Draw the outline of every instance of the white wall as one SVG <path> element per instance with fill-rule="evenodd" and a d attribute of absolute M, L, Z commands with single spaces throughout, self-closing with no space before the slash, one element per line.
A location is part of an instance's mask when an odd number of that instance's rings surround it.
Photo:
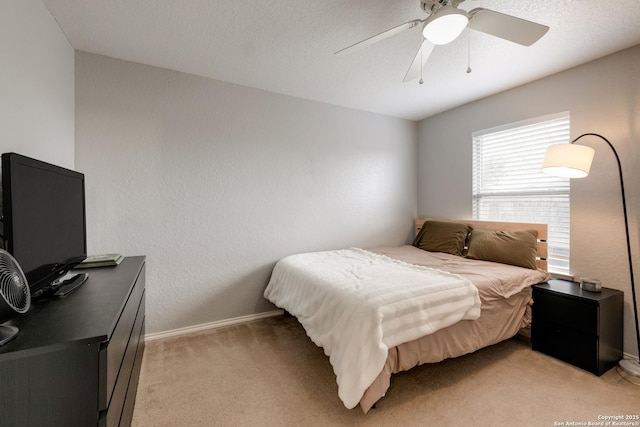
<path fill-rule="evenodd" d="M 0 7 L 0 152 L 15 152 L 69 168 L 74 167 L 74 51 L 48 10 L 40 0 L 2 0 Z"/>
<path fill-rule="evenodd" d="M 418 166 L 418 215 L 470 218 L 472 214 L 472 151 L 471 132 L 561 111 L 570 111 L 572 139 L 586 132 L 600 133 L 611 141 L 620 155 L 627 195 L 636 281 L 640 280 L 640 257 L 638 241 L 638 217 L 640 199 L 640 45 L 540 80 L 426 119 L 419 124 Z M 571 181 L 571 271 L 577 277 L 593 277 L 601 279 L 605 286 L 625 291 L 624 349 L 626 353 L 637 354 L 629 276 L 618 174 L 613 153 L 604 142 L 598 139 L 583 139 L 579 142 L 596 149 L 596 155 L 589 178 Z"/>
<path fill-rule="evenodd" d="M 357 246 L 366 247 L 383 244 L 402 244 L 410 238 L 416 213 L 417 175 L 416 167 L 417 123 L 284 96 L 176 72 L 77 51 L 76 55 L 76 164 L 86 174 L 89 253 L 118 252 L 147 255 L 147 333 L 153 333 L 273 310 L 262 294 L 275 261 L 293 253 Z"/>

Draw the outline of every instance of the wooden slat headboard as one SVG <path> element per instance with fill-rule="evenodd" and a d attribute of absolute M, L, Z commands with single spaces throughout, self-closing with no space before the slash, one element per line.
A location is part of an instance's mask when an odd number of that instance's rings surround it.
<path fill-rule="evenodd" d="M 537 265 L 539 269 L 547 270 L 547 243 L 548 231 L 547 224 L 504 222 L 485 221 L 473 220 L 460 220 L 436 218 L 416 218 L 416 236 L 422 227 L 425 221 L 430 220 L 445 221 L 449 222 L 464 223 L 470 225 L 473 229 L 499 231 L 508 231 L 535 230 L 538 232 L 537 253 Z"/>

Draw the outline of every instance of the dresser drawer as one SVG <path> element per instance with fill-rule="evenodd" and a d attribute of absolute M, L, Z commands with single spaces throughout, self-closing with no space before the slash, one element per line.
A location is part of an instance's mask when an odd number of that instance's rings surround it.
<path fill-rule="evenodd" d="M 125 359 L 125 353 L 130 344 L 130 340 L 144 291 L 145 277 L 145 268 L 143 266 L 121 314 L 107 347 L 101 350 L 100 357 L 100 364 L 107 369 L 101 369 L 101 383 L 99 401 L 99 411 L 105 410 L 109 407 L 111 399 L 121 367 Z"/>
<path fill-rule="evenodd" d="M 585 300 L 575 299 L 568 296 L 562 296 L 534 288 L 533 295 L 533 317 L 538 320 L 551 322 L 579 332 L 597 337 L 599 334 L 599 318 L 598 305 Z"/>
<path fill-rule="evenodd" d="M 145 313 L 145 300 L 144 293 L 138 309 L 134 325 L 124 356 L 120 370 L 118 374 L 113 393 L 107 411 L 102 412 L 98 426 L 114 427 L 118 426 L 120 421 L 123 410 L 132 373 L 134 370 L 134 364 L 137 352 L 144 347 L 144 342 L 140 343 L 140 339 L 144 339 L 141 335 L 143 328 Z"/>
<path fill-rule="evenodd" d="M 538 319 L 532 327 L 532 342 L 533 350 L 539 351 L 564 361 L 591 372 L 597 375 L 601 374 L 598 361 L 598 355 L 599 343 L 597 337 L 577 331 L 575 329 Z"/>
<path fill-rule="evenodd" d="M 119 427 L 130 427 L 135 403 L 137 389 L 138 385 L 145 345 L 144 343 L 145 327 L 144 318 L 142 324 L 139 334 L 139 344 L 135 356 L 133 368 L 128 386 L 125 400 L 120 421 Z"/>

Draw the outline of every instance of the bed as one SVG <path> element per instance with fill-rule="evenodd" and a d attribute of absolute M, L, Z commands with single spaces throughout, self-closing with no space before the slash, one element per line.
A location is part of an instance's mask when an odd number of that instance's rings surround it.
<path fill-rule="evenodd" d="M 416 235 L 413 245 L 387 246 L 366 249 L 354 248 L 294 255 L 278 260 L 264 294 L 268 300 L 296 317 L 314 343 L 323 348 L 336 374 L 339 398 L 349 410 L 359 405 L 365 414 L 387 393 L 393 374 L 426 363 L 433 363 L 469 353 L 512 337 L 531 322 L 531 286 L 548 280 L 546 260 L 547 227 L 543 224 L 535 224 L 417 218 Z"/>

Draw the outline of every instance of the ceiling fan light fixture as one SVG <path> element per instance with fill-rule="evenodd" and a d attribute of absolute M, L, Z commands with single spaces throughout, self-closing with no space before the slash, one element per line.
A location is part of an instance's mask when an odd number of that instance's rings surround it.
<path fill-rule="evenodd" d="M 435 45 L 442 45 L 450 43 L 458 37 L 468 24 L 469 20 L 466 12 L 447 5 L 440 9 L 426 20 L 423 30 L 423 37 Z"/>

